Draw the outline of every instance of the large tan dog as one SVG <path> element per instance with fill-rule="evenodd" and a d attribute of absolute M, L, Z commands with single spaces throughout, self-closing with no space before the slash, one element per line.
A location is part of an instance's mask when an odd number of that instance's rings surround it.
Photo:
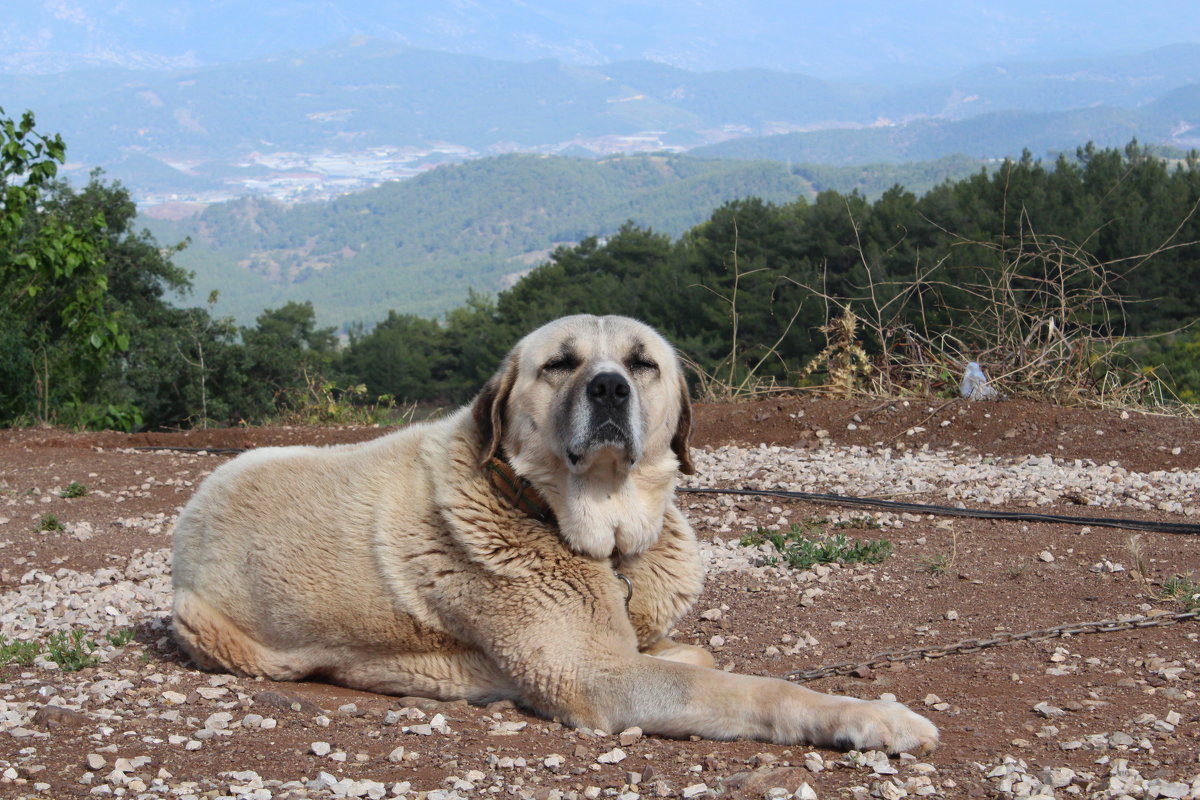
<path fill-rule="evenodd" d="M 567 723 L 613 731 L 637 725 L 648 733 L 923 752 L 936 746 L 938 732 L 929 721 L 896 703 L 819 694 L 781 680 L 724 673 L 702 649 L 674 643 L 664 636 L 701 591 L 702 571 L 694 533 L 673 502 L 677 471 L 692 472 L 688 451 L 690 408 L 676 353 L 655 331 L 622 317 L 573 316 L 545 325 L 519 342 L 471 406 L 437 422 L 414 425 L 366 444 L 325 448 L 269 448 L 245 454 L 214 471 L 183 511 L 176 526 L 173 557 L 175 634 L 198 664 L 281 680 L 317 678 L 364 690 L 476 701 L 507 698 Z"/>

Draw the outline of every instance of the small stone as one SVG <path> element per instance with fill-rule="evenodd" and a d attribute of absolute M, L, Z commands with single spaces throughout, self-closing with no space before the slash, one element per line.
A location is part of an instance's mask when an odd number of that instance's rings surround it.
<path fill-rule="evenodd" d="M 627 755 L 624 751 L 619 748 L 615 748 L 610 751 L 597 756 L 596 761 L 603 764 L 615 764 L 625 759 Z"/>
<path fill-rule="evenodd" d="M 86 756 L 86 764 L 90 770 L 97 771 L 105 767 L 107 763 L 104 757 L 96 753 L 91 753 Z"/>
<path fill-rule="evenodd" d="M 682 797 L 686 799 L 700 796 L 708 793 L 708 789 L 707 785 L 703 783 L 689 785 L 683 789 Z"/>
<path fill-rule="evenodd" d="M 1032 709 L 1044 717 L 1049 718 L 1064 716 L 1067 713 L 1062 709 L 1042 701 L 1036 704 Z"/>
<path fill-rule="evenodd" d="M 1155 779 L 1148 782 L 1146 786 L 1146 797 L 1182 798 L 1191 796 L 1191 788 L 1188 784 L 1181 782 L 1172 782 Z"/>
<path fill-rule="evenodd" d="M 1062 788 L 1068 786 L 1076 776 L 1075 772 L 1069 768 L 1062 767 L 1047 769 L 1043 777 L 1043 781 L 1054 788 Z"/>
<path fill-rule="evenodd" d="M 640 727 L 634 726 L 621 731 L 619 735 L 619 743 L 623 746 L 629 746 L 635 743 L 643 737 L 643 732 Z"/>
<path fill-rule="evenodd" d="M 1054 555 L 1047 550 L 1042 550 L 1038 555 L 1039 560 L 1048 563 L 1053 563 L 1055 559 Z"/>
<path fill-rule="evenodd" d="M 405 757 L 405 748 L 402 746 L 398 746 L 387 755 L 387 761 L 395 763 L 399 763 L 403 761 Z"/>
<path fill-rule="evenodd" d="M 331 750 L 331 746 L 328 742 L 322 741 L 311 742 L 310 749 L 312 753 L 318 756 L 323 757 L 329 754 Z"/>
<path fill-rule="evenodd" d="M 228 712 L 216 712 L 205 719 L 204 728 L 215 731 L 227 729 L 232 721 L 232 714 Z"/>

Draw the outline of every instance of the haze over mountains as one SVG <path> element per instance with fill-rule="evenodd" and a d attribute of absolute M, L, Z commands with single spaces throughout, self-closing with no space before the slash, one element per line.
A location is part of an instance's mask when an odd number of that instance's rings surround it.
<path fill-rule="evenodd" d="M 325 322 L 369 321 L 381 307 L 432 314 L 461 301 L 469 285 L 491 292 L 556 243 L 611 233 L 627 218 L 675 234 L 724 201 L 757 192 L 774 201 L 828 187 L 879 192 L 892 178 L 928 187 L 930 179 L 958 176 L 1029 149 L 1037 157 L 1075 150 L 1079 145 L 1121 146 L 1130 140 L 1182 149 L 1200 146 L 1200 42 L 1187 43 L 1193 3 L 1169 0 L 1132 11 L 1113 2 L 926 2 L 901 5 L 875 0 L 839 4 L 617 0 L 603 4 L 537 0 L 414 3 L 377 0 L 120 0 L 34 0 L 5 8 L 0 29 L 0 104 L 9 116 L 33 108 L 41 130 L 61 133 L 68 144 L 69 175 L 78 180 L 97 165 L 129 187 L 144 210 L 167 216 L 212 211 L 185 223 L 157 223 L 162 235 L 192 235 L 196 243 L 181 259 L 197 273 L 197 292 L 219 285 L 243 322 L 268 303 L 313 298 Z M 310 210 L 230 200 L 251 195 L 287 202 L 324 200 L 417 175 L 423 181 L 403 191 L 392 185 Z M 506 160 L 513 153 L 591 158 L 652 153 L 660 155 L 585 165 L 573 159 Z M 407 276 L 403 288 L 374 291 L 389 269 Z M 426 217 L 423 196 L 461 204 Z M 481 247 L 468 253 L 442 242 L 460 234 Z M 439 170 L 439 166 L 486 158 L 474 171 Z M 365 239 L 357 227 L 365 208 L 372 219 Z M 415 289 L 412 276 L 434 276 Z M 505 235 L 473 235 L 492 227 Z"/>
<path fill-rule="evenodd" d="M 768 0 L 611 0 L 601 3 L 572 0 L 473 0 L 466 2 L 379 0 L 31 0 L 6 4 L 0 29 L 0 72 L 57 72 L 86 67 L 193 67 L 245 61 L 322 47 L 338 39 L 365 36 L 421 48 L 514 61 L 554 58 L 570 64 L 602 64 L 616 61 L 653 60 L 696 71 L 760 68 L 808 74 L 825 79 L 894 84 L 947 75 L 982 63 L 1092 56 L 1149 49 L 1196 37 L 1188 30 L 1196 9 L 1192 0 L 1161 0 L 1133 7 L 1113 0 L 1005 0 L 931 0 L 902 4 L 881 0 L 847 0 L 838 4 Z"/>

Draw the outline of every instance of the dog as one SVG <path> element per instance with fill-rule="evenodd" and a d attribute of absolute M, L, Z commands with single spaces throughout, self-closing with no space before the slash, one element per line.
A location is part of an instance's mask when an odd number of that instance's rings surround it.
<path fill-rule="evenodd" d="M 197 665 L 277 680 L 318 679 L 372 692 L 485 702 L 503 698 L 569 725 L 615 732 L 631 726 L 668 737 L 745 738 L 846 749 L 929 752 L 939 736 L 931 722 L 901 705 L 818 693 L 782 680 L 720 672 L 707 651 L 666 637 L 702 590 L 702 567 L 695 534 L 672 500 L 679 472 L 693 473 L 688 445 L 692 413 L 677 353 L 654 329 L 625 317 L 576 315 L 553 321 L 522 338 L 471 404 L 438 421 L 416 424 L 369 442 L 344 446 L 264 448 L 243 454 L 212 472 L 185 507 L 175 527 L 173 550 L 173 631 Z"/>

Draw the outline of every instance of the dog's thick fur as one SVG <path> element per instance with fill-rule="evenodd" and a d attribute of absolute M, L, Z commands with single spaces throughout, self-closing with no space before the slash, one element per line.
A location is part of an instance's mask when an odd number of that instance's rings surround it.
<path fill-rule="evenodd" d="M 899 704 L 819 694 L 781 680 L 716 671 L 706 651 L 670 641 L 665 635 L 700 593 L 703 576 L 694 532 L 672 502 L 677 471 L 691 472 L 688 445 L 690 406 L 675 352 L 655 331 L 627 318 L 574 316 L 548 324 L 523 338 L 471 405 L 440 421 L 411 426 L 363 445 L 269 448 L 242 455 L 212 473 L 183 511 L 174 532 L 174 633 L 199 665 L 281 680 L 319 678 L 363 690 L 476 701 L 507 698 L 567 723 L 613 731 L 636 725 L 647 732 L 679 737 L 738 738 L 900 752 L 930 750 L 938 739 L 933 724 Z M 535 487 L 555 517 L 544 523 L 518 508 L 492 485 L 487 464 L 497 453 Z M 629 604 L 618 569 L 633 585 Z"/>

